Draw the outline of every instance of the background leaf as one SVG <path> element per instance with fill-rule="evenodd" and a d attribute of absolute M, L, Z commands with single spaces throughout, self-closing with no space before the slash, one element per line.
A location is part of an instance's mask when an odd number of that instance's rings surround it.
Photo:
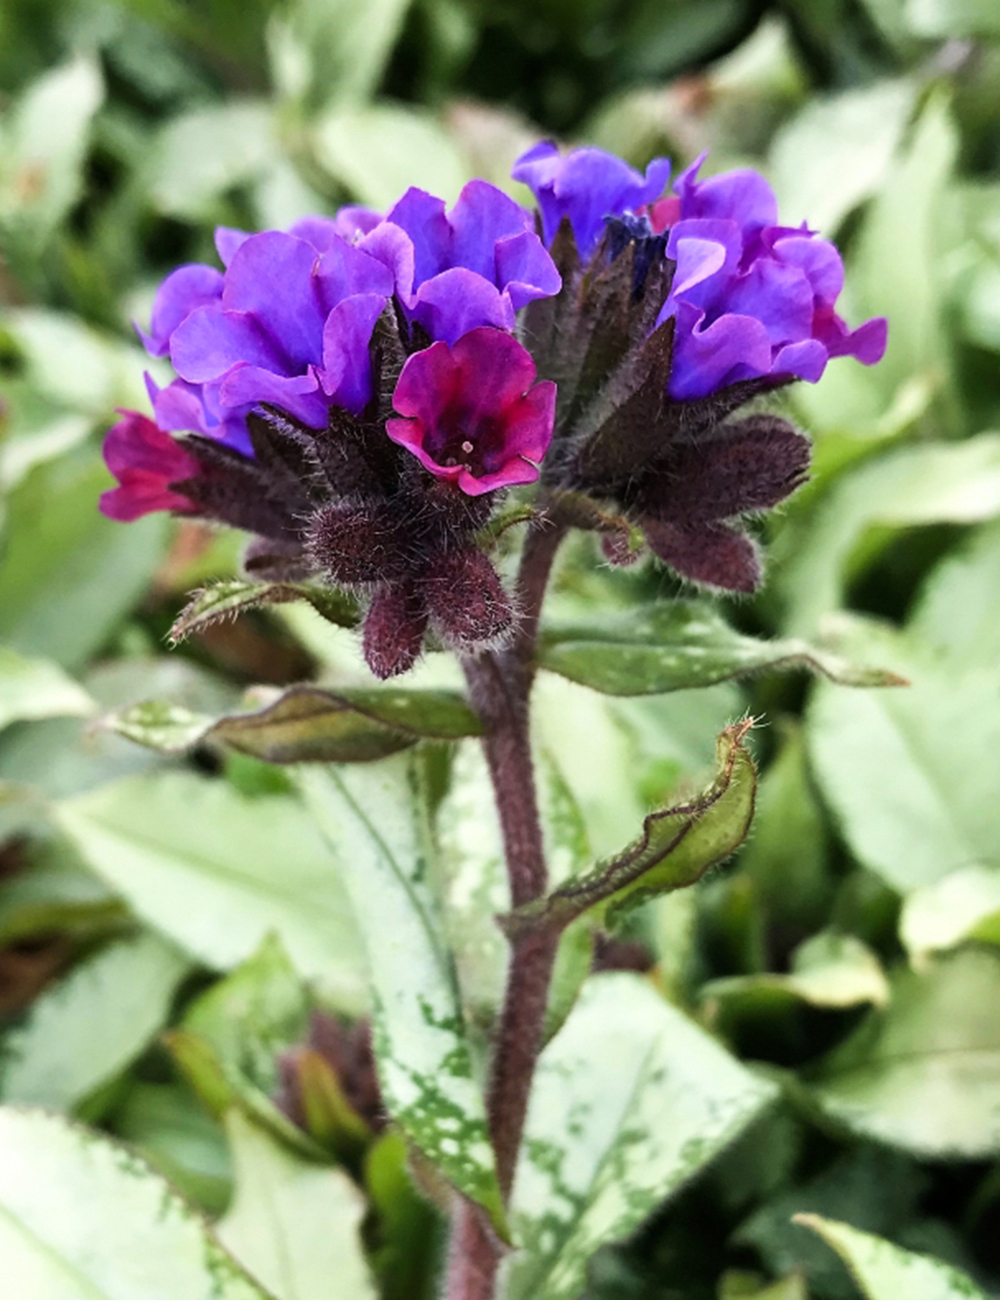
<path fill-rule="evenodd" d="M 210 1294 L 222 1300 L 268 1300 L 267 1295 L 225 1253 L 205 1224 L 147 1164 L 119 1145 L 45 1113 L 0 1108 L 0 1236 L 6 1283 L 24 1300 L 202 1300 Z"/>
<path fill-rule="evenodd" d="M 361 1248 L 359 1233 L 365 1201 L 346 1173 L 339 1169 L 313 1165 L 289 1153 L 235 1109 L 227 1116 L 227 1133 L 232 1148 L 235 1170 L 235 1198 L 218 1227 L 219 1238 L 241 1264 L 267 1287 L 276 1300 L 324 1300 L 332 1294 L 343 1300 L 374 1300 L 376 1292 Z"/>
<path fill-rule="evenodd" d="M 303 975 L 315 978 L 337 1004 L 357 1010 L 365 1001 L 365 984 L 352 919 L 335 863 L 310 819 L 292 798 L 278 795 L 255 799 L 240 795 L 229 785 L 178 772 L 152 779 L 137 776 L 60 804 L 58 819 L 95 872 L 123 894 L 139 914 L 212 969 L 226 970 L 251 954 L 270 930 L 277 932 Z"/>
<path fill-rule="evenodd" d="M 893 1300 L 902 1293 L 913 1300 L 985 1300 L 985 1295 L 967 1275 L 935 1259 L 906 1250 L 870 1234 L 860 1232 L 846 1224 L 809 1214 L 796 1215 L 797 1223 L 816 1232 L 843 1260 L 868 1300 Z"/>

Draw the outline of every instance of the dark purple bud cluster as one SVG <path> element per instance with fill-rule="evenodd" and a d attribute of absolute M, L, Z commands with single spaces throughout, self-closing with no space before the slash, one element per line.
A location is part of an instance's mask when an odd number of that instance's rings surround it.
<path fill-rule="evenodd" d="M 669 186 L 670 161 L 654 159 L 644 175 L 596 148 L 563 154 L 546 142 L 521 157 L 512 174 L 533 189 L 540 211 L 533 215 L 486 181 L 470 181 L 453 207 L 414 188 L 384 215 L 355 207 L 256 235 L 220 228 L 216 241 L 222 267 L 181 266 L 160 286 L 144 342 L 152 355 L 169 359 L 176 376 L 165 388 L 147 378 L 155 420 L 128 411 L 107 437 L 106 461 L 120 484 L 101 499 L 105 513 L 124 521 L 156 509 L 216 520 L 252 534 L 244 565 L 262 580 L 318 576 L 368 601 L 362 636 L 366 660 L 377 677 L 390 677 L 412 666 L 429 635 L 464 656 L 504 644 L 518 613 L 479 541 L 503 492 L 539 480 L 551 515 L 573 494 L 578 504 L 567 523 L 601 532 L 605 556 L 614 563 L 634 562 L 638 529 L 654 554 L 687 579 L 721 589 L 750 592 L 761 581 L 760 557 L 741 520 L 775 505 L 804 481 L 809 442 L 786 421 L 775 415 L 734 416 L 748 401 L 796 379 L 817 380 L 831 357 L 849 354 L 870 365 L 885 351 L 886 322 L 872 320 L 851 332 L 834 310 L 844 273 L 835 247 L 805 228 L 779 226 L 775 198 L 762 176 L 747 170 L 699 180 L 700 159 Z"/>
<path fill-rule="evenodd" d="M 279 1082 L 274 1102 L 292 1122 L 316 1140 L 348 1159 L 385 1127 L 385 1117 L 379 1089 L 372 1046 L 371 1023 L 365 1018 L 349 1024 L 318 1010 L 312 1014 L 305 1042 L 278 1057 Z"/>

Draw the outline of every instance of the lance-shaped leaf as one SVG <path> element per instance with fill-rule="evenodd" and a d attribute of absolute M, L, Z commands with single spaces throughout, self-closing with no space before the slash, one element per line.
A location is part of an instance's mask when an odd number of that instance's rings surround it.
<path fill-rule="evenodd" d="M 655 1208 L 705 1166 L 775 1096 L 774 1086 L 750 1072 L 704 1031 L 660 997 L 649 983 L 633 974 L 618 973 L 589 980 L 568 1020 L 541 1056 L 532 1091 L 525 1136 L 512 1194 L 511 1217 L 521 1249 L 509 1259 L 510 1300 L 573 1300 L 583 1292 L 588 1261 L 599 1247 L 633 1233 Z"/>
<path fill-rule="evenodd" d="M 174 644 L 223 620 L 236 618 L 239 614 L 264 605 L 304 601 L 311 605 L 322 617 L 339 626 L 354 627 L 359 620 L 359 612 L 355 601 L 347 594 L 337 589 L 317 584 L 285 582 L 254 582 L 230 578 L 196 592 L 176 620 L 170 632 L 170 639 Z"/>
<path fill-rule="evenodd" d="M 430 851 L 426 797 L 416 764 L 402 754 L 377 765 L 339 768 L 308 765 L 296 770 L 295 777 L 320 828 L 335 851 L 369 956 L 375 1005 L 373 1043 L 383 1101 L 389 1114 L 430 1162 L 468 1196 L 485 1206 L 502 1232 L 505 1228 L 482 1097 L 473 1075 L 452 959 L 443 935 L 442 922 L 426 882 Z"/>
<path fill-rule="evenodd" d="M 510 936 L 549 926 L 560 929 L 588 910 L 599 906 L 607 919 L 650 898 L 693 884 L 712 866 L 724 860 L 744 841 L 752 819 L 757 778 L 753 762 L 743 742 L 753 723 L 747 720 L 725 730 L 717 740 L 717 772 L 714 781 L 703 793 L 690 801 L 647 814 L 640 836 L 620 854 L 597 865 L 592 871 L 565 884 L 537 902 L 526 904 L 501 919 L 505 930 Z"/>
<path fill-rule="evenodd" d="M 732 628 L 707 604 L 688 599 L 656 604 L 587 624 L 569 624 L 544 628 L 537 658 L 541 666 L 602 693 L 621 696 L 637 696 L 701 687 L 765 669 L 804 668 L 847 686 L 880 686 L 904 684 L 904 679 L 893 673 L 853 663 L 846 658 L 798 638 L 767 641 L 744 635 Z"/>
<path fill-rule="evenodd" d="M 204 1221 L 150 1166 L 127 1148 L 48 1113 L 0 1107 L 0 1249 L 5 1294 L 23 1300 L 207 1300 L 273 1300 L 225 1251 Z"/>
<path fill-rule="evenodd" d="M 158 701 L 145 702 L 109 716 L 103 725 L 139 743 L 169 753 L 181 753 L 210 741 L 272 763 L 327 762 L 366 762 L 389 756 L 423 739 L 450 740 L 481 733 L 480 721 L 459 693 L 446 690 L 415 691 L 397 688 L 350 688 L 336 692 L 313 686 L 304 685 L 290 687 L 261 709 L 212 718 Z"/>
<path fill-rule="evenodd" d="M 796 1223 L 817 1233 L 841 1258 L 867 1300 L 949 1300 L 987 1300 L 987 1296 L 967 1274 L 942 1261 L 927 1255 L 906 1250 L 878 1236 L 861 1231 L 846 1224 L 814 1214 L 798 1214 L 793 1218 Z"/>

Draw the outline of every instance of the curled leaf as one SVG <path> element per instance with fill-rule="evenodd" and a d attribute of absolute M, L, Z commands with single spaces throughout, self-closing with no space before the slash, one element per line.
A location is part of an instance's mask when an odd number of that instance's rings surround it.
<path fill-rule="evenodd" d="M 640 836 L 619 854 L 598 864 L 591 872 L 567 882 L 544 899 L 522 906 L 500 920 L 509 937 L 551 927 L 560 930 L 585 912 L 600 906 L 605 920 L 652 897 L 694 884 L 710 867 L 726 859 L 745 839 L 753 816 L 757 771 L 743 742 L 753 724 L 749 718 L 726 729 L 717 740 L 717 773 L 711 785 L 700 795 L 690 801 L 647 814 Z"/>
<path fill-rule="evenodd" d="M 364 762 L 386 757 L 425 739 L 450 740 L 481 733 L 480 722 L 459 693 L 443 690 L 412 691 L 398 688 L 353 688 L 335 692 L 306 684 L 289 688 L 261 709 L 214 718 L 154 700 L 139 704 L 105 718 L 104 726 L 138 743 L 169 753 L 182 753 L 207 742 L 220 743 L 239 752 L 273 763 L 292 763 L 309 761 Z"/>
<path fill-rule="evenodd" d="M 218 582 L 196 592 L 178 617 L 170 631 L 169 640 L 175 645 L 189 636 L 222 621 L 263 605 L 289 603 L 301 600 L 308 602 L 325 620 L 340 626 L 353 627 L 360 621 L 356 603 L 346 594 L 336 589 L 308 583 L 276 582 L 261 583 L 235 579 Z"/>

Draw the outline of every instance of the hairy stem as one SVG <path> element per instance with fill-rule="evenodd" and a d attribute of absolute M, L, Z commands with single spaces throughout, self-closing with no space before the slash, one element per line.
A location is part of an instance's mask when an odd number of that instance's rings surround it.
<path fill-rule="evenodd" d="M 546 893 L 547 873 L 531 752 L 529 722 L 529 697 L 533 674 L 532 661 L 541 609 L 555 556 L 566 530 L 543 515 L 528 530 L 516 586 L 521 624 L 514 645 L 505 652 L 481 655 L 464 663 L 472 701 L 485 726 L 484 744 L 501 828 L 513 906 L 520 906 Z M 503 1202 L 509 1201 L 535 1067 L 542 1044 L 546 1006 L 559 937 L 542 932 L 518 940 L 512 945 L 504 1000 L 497 1026 L 487 1098 L 487 1111 Z M 445 1300 L 493 1300 L 502 1248 L 471 1203 L 458 1204 L 451 1245 Z"/>

